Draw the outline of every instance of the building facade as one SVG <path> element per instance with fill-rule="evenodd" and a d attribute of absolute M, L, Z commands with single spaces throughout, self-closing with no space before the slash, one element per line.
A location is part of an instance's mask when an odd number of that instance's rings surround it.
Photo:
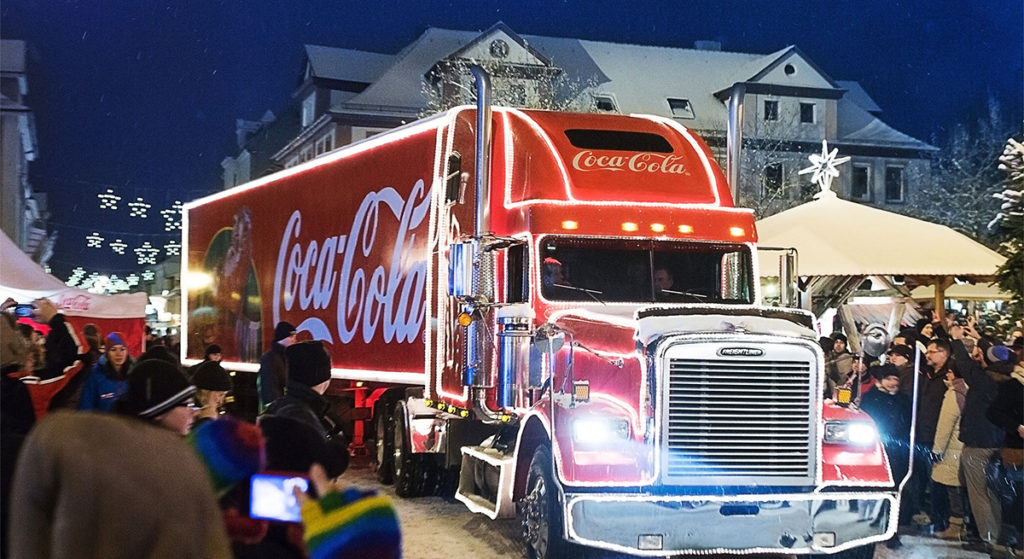
<path fill-rule="evenodd" d="M 833 80 L 795 45 L 767 54 L 724 52 L 716 42 L 698 41 L 693 49 L 622 44 L 566 38 L 519 35 L 500 22 L 483 33 L 431 28 L 395 55 L 306 44 L 303 82 L 294 95 L 295 105 L 286 112 L 296 115 L 287 140 L 270 147 L 273 169 L 294 166 L 331 150 L 444 109 L 473 102 L 475 94 L 469 64 L 479 64 L 491 74 L 495 105 L 597 112 L 653 114 L 671 118 L 703 136 L 724 166 L 729 95 L 737 85 L 743 86 L 743 140 L 737 204 L 754 208 L 760 218 L 805 201 L 816 188 L 798 171 L 808 166 L 808 154 L 820 152 L 823 140 L 851 160 L 832 187 L 843 198 L 894 210 L 907 203 L 910 191 L 930 181 L 931 158 L 938 149 L 889 127 L 880 118 L 881 110 L 857 82 Z M 225 159 L 227 165 L 245 164 L 248 153 L 244 147 L 238 157 Z M 260 171 L 234 174 L 256 179 Z M 245 181 L 229 180 L 225 172 L 225 188 Z"/>

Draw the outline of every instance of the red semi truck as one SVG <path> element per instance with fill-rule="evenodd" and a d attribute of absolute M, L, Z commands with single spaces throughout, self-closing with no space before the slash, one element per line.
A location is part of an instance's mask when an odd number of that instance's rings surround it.
<path fill-rule="evenodd" d="M 650 116 L 591 115 L 490 107 L 486 104 L 457 108 L 334 151 L 307 163 L 185 205 L 182 333 L 185 360 L 202 358 L 205 345 L 217 342 L 233 369 L 254 371 L 278 321 L 287 320 L 327 347 L 332 359 L 333 392 L 359 395 L 346 401 L 377 455 L 378 478 L 406 497 L 429 493 L 447 476 L 467 508 L 493 518 L 520 515 L 530 555 L 549 559 L 589 547 L 648 557 L 720 553 L 787 553 L 865 558 L 895 532 L 899 501 L 886 456 L 868 416 L 823 397 L 823 355 L 808 312 L 760 306 L 753 212 L 735 207 L 725 179 L 704 141 L 672 119 Z"/>

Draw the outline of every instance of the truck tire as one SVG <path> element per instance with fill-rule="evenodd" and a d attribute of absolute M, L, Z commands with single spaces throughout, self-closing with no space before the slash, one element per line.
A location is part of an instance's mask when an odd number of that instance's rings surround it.
<path fill-rule="evenodd" d="M 433 494 L 436 484 L 436 471 L 433 467 L 435 454 L 412 453 L 411 444 L 408 438 L 409 428 L 407 424 L 407 411 L 405 401 L 395 403 L 392 423 L 394 432 L 393 449 L 394 480 L 396 496 L 407 498 Z"/>
<path fill-rule="evenodd" d="M 393 446 L 394 436 L 393 406 L 391 401 L 381 400 L 375 403 L 373 411 L 373 417 L 375 437 L 375 452 L 376 476 L 379 482 L 386 485 L 393 483 L 394 479 L 394 450 Z"/>
<path fill-rule="evenodd" d="M 520 502 L 519 512 L 528 556 L 532 559 L 560 559 L 577 555 L 578 550 L 563 538 L 563 517 L 558 498 L 558 491 L 554 480 L 552 455 L 548 446 L 542 444 L 536 450 L 530 464 L 525 495 Z"/>

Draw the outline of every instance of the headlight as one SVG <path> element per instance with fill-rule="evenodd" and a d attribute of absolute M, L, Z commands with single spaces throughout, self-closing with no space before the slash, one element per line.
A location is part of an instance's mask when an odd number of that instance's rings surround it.
<path fill-rule="evenodd" d="M 862 421 L 835 421 L 825 423 L 825 431 L 824 442 L 838 444 L 871 445 L 875 443 L 878 439 L 878 433 L 874 424 Z"/>
<path fill-rule="evenodd" d="M 587 445 L 605 444 L 628 439 L 630 435 L 630 428 L 628 419 L 610 418 L 578 418 L 573 421 L 572 426 L 573 440 L 577 443 Z"/>

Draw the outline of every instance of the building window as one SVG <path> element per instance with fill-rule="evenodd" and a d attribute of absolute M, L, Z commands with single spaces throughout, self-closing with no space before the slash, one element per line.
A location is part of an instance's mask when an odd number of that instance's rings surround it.
<path fill-rule="evenodd" d="M 311 93 L 303 102 L 301 119 L 303 128 L 310 126 L 314 122 L 315 112 L 315 93 Z"/>
<path fill-rule="evenodd" d="M 764 100 L 764 121 L 778 121 L 779 106 L 779 102 L 776 100 Z"/>
<path fill-rule="evenodd" d="M 800 103 L 800 123 L 815 123 L 815 104 L 811 103 Z"/>
<path fill-rule="evenodd" d="M 694 119 L 695 115 L 693 110 L 692 105 L 688 99 L 680 99 L 668 98 L 667 100 L 674 118 Z"/>
<path fill-rule="evenodd" d="M 316 143 L 316 155 L 320 155 L 327 152 L 331 151 L 334 147 L 334 135 L 333 130 L 332 132 L 320 138 Z"/>
<path fill-rule="evenodd" d="M 888 203 L 902 203 L 904 199 L 905 184 L 904 183 L 904 167 L 888 166 L 885 171 L 885 201 Z"/>
<path fill-rule="evenodd" d="M 853 165 L 852 172 L 851 197 L 853 199 L 866 201 L 871 199 L 870 178 L 870 166 L 866 165 Z"/>
<path fill-rule="evenodd" d="M 783 182 L 783 166 L 780 162 L 766 165 L 762 178 L 762 188 L 761 194 L 762 198 L 775 197 L 781 194 Z"/>
<path fill-rule="evenodd" d="M 605 112 L 618 112 L 613 98 L 608 95 L 597 95 L 594 97 L 595 101 L 595 106 L 598 111 Z"/>

